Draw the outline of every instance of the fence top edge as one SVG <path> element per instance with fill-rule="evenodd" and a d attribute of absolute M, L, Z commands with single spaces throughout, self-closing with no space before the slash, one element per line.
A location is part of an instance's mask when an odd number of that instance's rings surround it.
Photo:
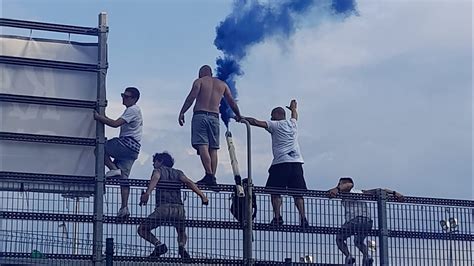
<path fill-rule="evenodd" d="M 388 203 L 411 204 L 436 205 L 474 208 L 474 201 L 472 200 L 453 199 L 406 196 L 403 201 L 399 202 L 395 198 L 390 196 L 387 200 Z M 324 190 L 307 190 L 285 189 L 269 189 L 264 187 L 256 186 L 254 188 L 255 194 L 267 194 L 276 193 L 289 196 L 300 195 L 307 197 L 322 198 L 329 199 L 328 191 Z M 47 175 L 29 174 L 34 178 L 23 178 L 27 181 L 34 181 L 35 178 L 41 177 L 42 182 L 48 181 L 55 182 L 65 182 L 69 176 Z M 365 195 L 350 193 L 342 193 L 334 199 L 352 199 L 370 201 L 375 201 L 376 197 L 372 195 Z M 147 187 L 149 180 L 141 179 L 129 179 L 131 187 Z M 231 184 L 219 184 L 218 187 L 221 192 L 234 192 L 235 185 Z M 10 175 L 14 175 L 19 178 L 24 179 L 19 176 L 26 176 L 30 173 L 15 173 L 1 172 L 0 170 L 0 180 Z M 119 185 L 119 180 L 106 180 L 106 185 Z M 176 185 L 161 184 L 160 188 L 176 188 Z M 93 182 L 95 177 L 80 177 L 81 181 L 89 180 Z M 211 192 L 207 187 L 199 186 L 203 190 Z M 185 189 L 184 185 L 180 188 Z M 72 182 L 75 180 L 68 180 Z M 22 182 L 20 179 L 18 182 Z"/>
<path fill-rule="evenodd" d="M 424 204 L 445 205 L 469 207 L 474 207 L 474 200 L 459 199 L 436 198 L 412 196 L 405 196 L 404 201 L 397 201 L 394 197 L 390 196 L 387 201 L 391 203 L 407 203 Z M 328 198 L 328 190 L 313 190 L 283 189 L 271 188 L 271 189 L 259 186 L 253 186 L 254 190 L 256 194 L 268 194 L 273 192 L 288 196 L 299 195 L 310 197 L 324 198 Z M 348 193 L 341 193 L 334 199 L 355 199 L 371 201 L 375 201 L 376 197 L 372 195 Z M 145 187 L 148 185 L 149 180 L 141 179 L 129 179 L 132 186 Z M 229 192 L 233 192 L 235 185 L 231 184 L 219 184 L 218 186 L 221 191 Z M 107 184 L 119 184 L 112 180 L 107 180 Z M 203 190 L 207 190 L 205 186 Z"/>

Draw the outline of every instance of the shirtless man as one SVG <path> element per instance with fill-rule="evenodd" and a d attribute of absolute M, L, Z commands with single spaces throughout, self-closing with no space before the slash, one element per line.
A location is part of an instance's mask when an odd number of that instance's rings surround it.
<path fill-rule="evenodd" d="M 200 156 L 201 161 L 205 171 L 205 177 L 196 183 L 213 187 L 217 185 L 215 176 L 218 162 L 217 151 L 219 148 L 219 131 L 220 127 L 219 116 L 219 105 L 223 96 L 235 114 L 235 119 L 239 122 L 241 117 L 239 109 L 231 94 L 230 90 L 226 83 L 216 78 L 212 77 L 212 71 L 209 65 L 203 65 L 199 71 L 199 78 L 194 81 L 192 88 L 181 109 L 178 120 L 181 127 L 185 122 L 185 113 L 192 105 L 196 99 L 196 102 L 193 109 L 193 116 L 191 124 L 191 139 L 192 145 Z"/>

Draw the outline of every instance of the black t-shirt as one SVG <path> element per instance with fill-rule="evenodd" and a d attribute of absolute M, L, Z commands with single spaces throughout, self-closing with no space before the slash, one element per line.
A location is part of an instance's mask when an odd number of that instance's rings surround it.
<path fill-rule="evenodd" d="M 181 197 L 181 191 L 182 183 L 180 179 L 181 176 L 185 174 L 180 170 L 164 166 L 154 170 L 155 171 L 159 171 L 161 176 L 156 188 L 156 208 L 162 204 L 183 204 Z"/>

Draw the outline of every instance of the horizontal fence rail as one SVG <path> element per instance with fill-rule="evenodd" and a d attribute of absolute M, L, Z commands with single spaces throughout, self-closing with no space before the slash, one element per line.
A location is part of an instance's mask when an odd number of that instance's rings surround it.
<path fill-rule="evenodd" d="M 210 204 L 204 207 L 197 196 L 187 189 L 180 190 L 186 219 L 181 224 L 185 230 L 188 240 L 185 247 L 191 258 L 187 259 L 180 258 L 176 220 L 154 219 L 160 226 L 153 231 L 159 240 L 167 245 L 168 252 L 158 258 L 148 258 L 154 248 L 137 234 L 138 226 L 149 221 L 147 217 L 155 210 L 155 191 L 146 206 L 138 206 L 141 193 L 148 184 L 148 180 L 131 180 L 129 208 L 132 216 L 125 220 L 115 217 L 120 205 L 120 192 L 118 179 L 107 180 L 104 202 L 104 238 L 113 238 L 114 244 L 113 262 L 122 263 L 149 263 L 158 261 L 164 263 L 243 264 L 243 225 L 235 219 L 230 211 L 234 185 L 219 185 L 219 192 L 204 189 Z M 326 191 L 298 191 L 278 190 L 255 187 L 257 211 L 253 226 L 253 258 L 256 265 L 281 265 L 290 260 L 294 263 L 304 260 L 323 265 L 343 265 L 345 258 L 338 249 L 336 238 L 344 232 L 341 227 L 345 222 L 345 212 L 341 203 L 342 199 L 365 202 L 372 222 L 372 227 L 365 231 L 364 243 L 368 246 L 374 265 L 380 265 L 381 261 L 378 253 L 381 229 L 378 220 L 377 197 L 372 195 L 342 194 L 332 200 Z M 93 213 L 93 198 L 79 192 L 61 193 L 50 193 L 16 190 L 0 191 L 1 209 L 0 258 L 30 258 L 33 251 L 38 250 L 44 258 L 74 260 L 90 260 L 92 255 Z M 398 202 L 390 196 L 386 203 L 386 211 L 389 265 L 450 265 L 473 265 L 472 251 L 474 238 L 473 218 L 474 214 L 473 201 L 409 197 L 403 202 Z M 283 225 L 272 225 L 273 213 L 270 194 L 283 194 L 282 211 Z M 302 228 L 293 196 L 303 195 L 309 226 Z M 350 236 L 347 240 L 349 250 L 358 265 L 362 265 L 363 256 L 359 253 L 354 242 L 354 236 Z M 456 218 L 456 231 L 445 231 L 440 225 L 440 221 Z M 159 188 L 163 190 L 174 188 L 165 184 Z"/>
<path fill-rule="evenodd" d="M 0 102 L 24 103 L 28 104 L 49 105 L 54 106 L 73 107 L 89 109 L 93 109 L 97 107 L 97 102 L 93 101 L 88 101 L 72 99 L 63 99 L 44 97 L 34 96 L 16 95 L 10 94 L 0 93 Z"/>
<path fill-rule="evenodd" d="M 0 132 L 0 140 L 9 140 L 16 141 L 31 142 L 35 142 L 55 144 L 67 144 L 71 145 L 90 146 L 95 146 L 96 142 L 96 139 L 86 138 L 69 137 L 59 136 L 42 135 L 36 134 L 16 133 L 4 132 Z"/>
<path fill-rule="evenodd" d="M 8 56 L 0 55 L 0 63 L 5 64 L 17 65 L 26 66 L 39 67 L 59 69 L 92 72 L 98 72 L 99 70 L 98 65 L 92 64 L 79 63 L 67 62 L 51 60 L 38 59 L 19 57 Z"/>
<path fill-rule="evenodd" d="M 0 18 L 0 26 L 7 27 L 22 28 L 26 29 L 48 31 L 59 32 L 75 34 L 85 35 L 98 36 L 99 32 L 97 28 L 91 27 L 85 27 L 69 25 L 58 24 L 39 22 L 19 20 L 14 19 Z"/>

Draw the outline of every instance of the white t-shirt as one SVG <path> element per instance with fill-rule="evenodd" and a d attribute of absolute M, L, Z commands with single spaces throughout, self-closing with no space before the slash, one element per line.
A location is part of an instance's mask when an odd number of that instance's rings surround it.
<path fill-rule="evenodd" d="M 346 222 L 347 222 L 357 217 L 370 217 L 369 214 L 367 203 L 364 201 L 349 199 L 342 199 L 341 204 L 344 206 L 345 210 L 345 216 Z M 358 189 L 352 188 L 350 192 L 350 193 L 363 194 L 363 191 Z"/>
<path fill-rule="evenodd" d="M 127 122 L 120 127 L 120 132 L 119 136 L 122 137 L 128 136 L 133 137 L 136 141 L 141 142 L 143 121 L 141 112 L 140 108 L 136 105 L 132 105 L 132 106 L 126 108 L 124 112 L 121 116 L 120 118 L 121 118 Z"/>
<path fill-rule="evenodd" d="M 297 128 L 297 124 L 296 119 L 292 118 L 290 120 L 266 121 L 268 126 L 267 131 L 271 134 L 272 138 L 272 144 L 273 158 L 272 165 L 281 163 L 294 162 L 304 163 L 298 142 Z"/>

